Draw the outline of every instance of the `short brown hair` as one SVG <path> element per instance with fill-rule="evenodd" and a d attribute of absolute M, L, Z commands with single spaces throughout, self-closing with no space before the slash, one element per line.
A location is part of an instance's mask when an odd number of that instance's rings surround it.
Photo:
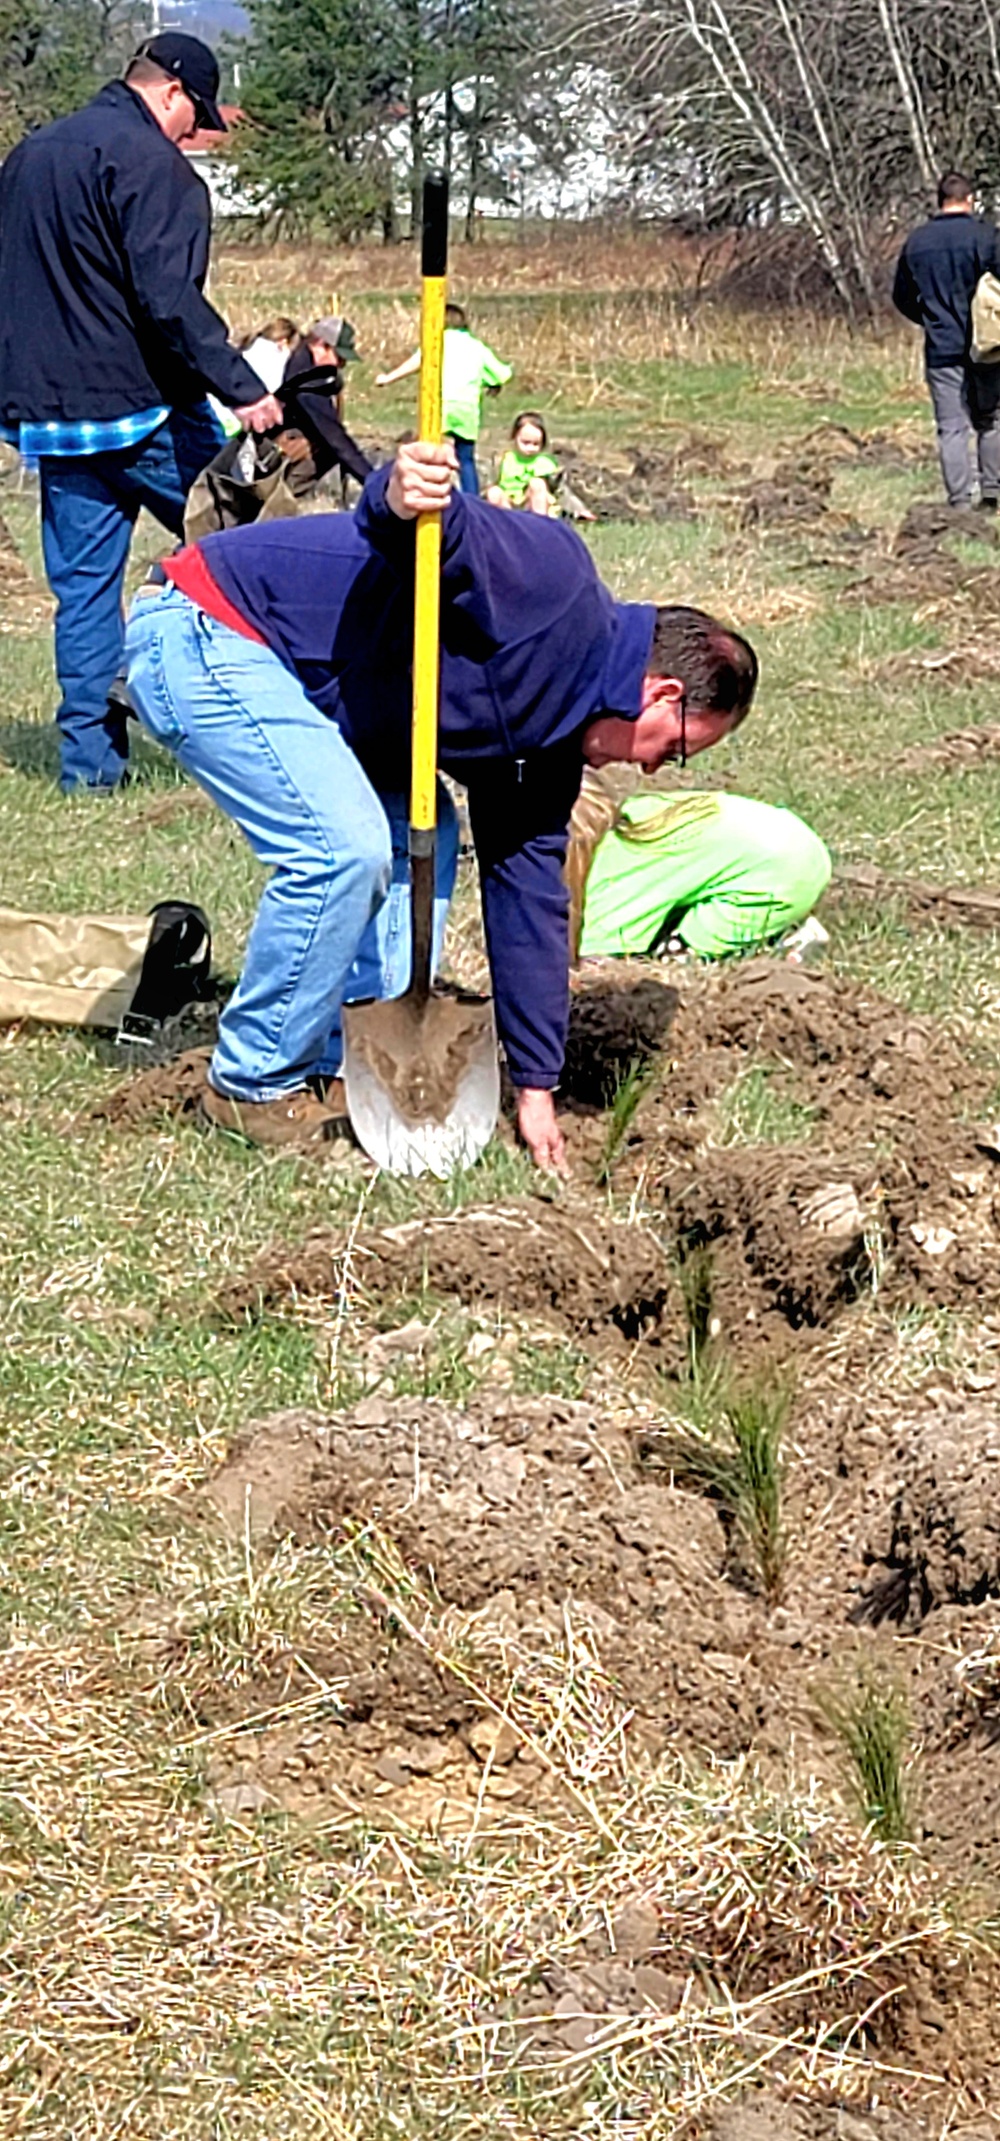
<path fill-rule="evenodd" d="M 973 197 L 975 189 L 973 180 L 960 171 L 953 170 L 943 174 L 939 180 L 937 190 L 937 201 L 939 209 L 948 204 L 964 201 Z"/>
<path fill-rule="evenodd" d="M 679 605 L 657 607 L 647 674 L 659 677 L 677 677 L 683 684 L 691 705 L 699 710 L 730 715 L 736 728 L 748 712 L 758 678 L 758 660 L 752 647 L 744 637 L 700 609 Z"/>

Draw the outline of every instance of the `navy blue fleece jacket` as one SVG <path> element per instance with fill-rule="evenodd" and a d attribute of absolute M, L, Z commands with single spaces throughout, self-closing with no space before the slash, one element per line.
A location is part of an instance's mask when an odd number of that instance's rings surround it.
<path fill-rule="evenodd" d="M 455 493 L 443 521 L 439 766 L 467 785 L 500 1036 L 516 1086 L 553 1088 L 561 1076 L 568 1014 L 568 902 L 562 876 L 569 820 L 581 780 L 583 729 L 605 710 L 636 718 L 652 640 L 653 606 L 617 604 L 599 579 L 588 549 L 574 531 L 558 521 L 498 511 L 477 498 Z M 337 723 L 377 789 L 390 793 L 408 788 L 414 523 L 398 519 L 387 506 L 388 466 L 369 477 L 356 513 L 282 520 L 206 537 L 198 547 L 216 584 L 301 681 L 310 698 Z"/>

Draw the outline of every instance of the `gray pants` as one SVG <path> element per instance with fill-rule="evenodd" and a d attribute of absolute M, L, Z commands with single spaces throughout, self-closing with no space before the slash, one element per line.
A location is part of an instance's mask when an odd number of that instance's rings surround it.
<path fill-rule="evenodd" d="M 1000 364 L 984 366 L 965 361 L 949 365 L 927 365 L 927 377 L 936 423 L 941 469 L 949 505 L 958 506 L 970 503 L 973 489 L 969 447 L 971 434 L 975 435 L 981 497 L 996 500 L 1000 492 Z"/>

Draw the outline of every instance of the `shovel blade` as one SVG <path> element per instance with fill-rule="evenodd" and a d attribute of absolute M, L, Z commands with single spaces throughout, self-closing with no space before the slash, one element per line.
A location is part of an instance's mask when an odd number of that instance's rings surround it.
<path fill-rule="evenodd" d="M 442 1180 L 474 1163 L 492 1136 L 499 1110 L 500 1079 L 493 1005 L 489 999 L 431 995 L 425 1002 L 411 993 L 400 998 L 343 1007 L 344 1064 L 343 1073 L 349 1115 L 356 1137 L 369 1156 L 391 1175 L 415 1177 L 428 1173 Z"/>

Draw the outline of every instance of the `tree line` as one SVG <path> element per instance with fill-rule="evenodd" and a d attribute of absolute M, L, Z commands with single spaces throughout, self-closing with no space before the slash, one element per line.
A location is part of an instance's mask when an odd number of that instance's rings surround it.
<path fill-rule="evenodd" d="M 844 306 L 854 314 L 874 306 L 886 233 L 924 207 L 939 171 L 955 164 L 970 174 L 990 207 L 1000 165 L 1000 25 L 987 0 L 816 0 L 307 0 L 248 0 L 251 35 L 231 42 L 225 55 L 246 120 L 231 146 L 233 181 L 267 230 L 297 236 L 323 232 L 347 240 L 379 232 L 390 242 L 409 227 L 428 162 L 445 164 L 470 239 L 484 207 L 515 208 L 522 169 L 559 174 L 597 141 L 605 210 L 626 215 L 640 204 L 711 230 L 729 225 L 794 226 L 808 239 Z M 142 0 L 0 0 L 0 150 L 31 125 L 66 109 L 115 69 L 149 23 Z"/>

